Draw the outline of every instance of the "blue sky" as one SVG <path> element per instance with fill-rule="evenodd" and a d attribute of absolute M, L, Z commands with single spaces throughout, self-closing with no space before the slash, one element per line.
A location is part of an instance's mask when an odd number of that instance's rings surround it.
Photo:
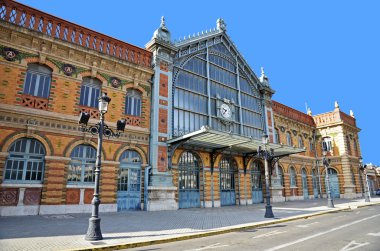
<path fill-rule="evenodd" d="M 20 0 L 20 2 L 81 25 L 141 47 L 149 41 L 154 31 L 159 25 L 161 16 L 165 16 L 167 26 L 171 32 L 174 39 L 215 27 L 217 18 L 222 17 L 227 25 L 227 32 L 256 73 L 260 76 L 260 67 L 263 65 L 273 87 L 276 91 L 273 99 L 299 110 L 305 112 L 305 102 L 315 115 L 333 110 L 335 100 L 339 101 L 340 109 L 349 114 L 350 108 L 354 111 L 358 126 L 362 129 L 359 135 L 364 162 L 380 163 L 375 144 L 380 141 L 377 128 L 380 122 L 380 107 L 376 102 L 380 92 L 380 34 L 379 30 L 380 18 L 380 1 L 355 1 L 351 0 L 331 1 L 324 0 L 316 1 L 271 1 L 197 1 L 134 1 L 110 0 L 106 1 L 96 0 L 89 1 L 69 0 L 62 1 L 42 0 Z"/>

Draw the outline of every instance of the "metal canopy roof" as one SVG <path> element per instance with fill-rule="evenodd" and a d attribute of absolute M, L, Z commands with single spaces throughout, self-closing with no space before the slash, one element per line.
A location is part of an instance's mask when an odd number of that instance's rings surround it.
<path fill-rule="evenodd" d="M 201 129 L 173 139 L 168 140 L 167 143 L 171 145 L 180 144 L 183 146 L 187 146 L 196 148 L 200 148 L 206 150 L 217 150 L 228 149 L 234 152 L 242 154 L 248 154 L 257 153 L 259 146 L 263 146 L 261 140 L 253 139 L 249 138 L 213 130 L 206 126 L 203 126 Z M 275 156 L 284 156 L 292 154 L 304 152 L 306 150 L 304 149 L 278 144 L 268 143 L 267 149 L 273 149 Z"/>

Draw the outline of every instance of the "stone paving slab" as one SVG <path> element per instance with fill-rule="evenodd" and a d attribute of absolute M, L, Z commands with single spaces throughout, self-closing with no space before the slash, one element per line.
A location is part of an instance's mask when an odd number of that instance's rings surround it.
<path fill-rule="evenodd" d="M 273 209 L 276 219 L 264 219 L 264 204 L 260 204 L 244 206 L 234 206 L 218 208 L 188 209 L 183 209 L 175 211 L 161 211 L 155 212 L 135 211 L 123 213 L 101 213 L 101 227 L 104 239 L 100 241 L 87 241 L 83 239 L 87 230 L 89 214 L 77 214 L 55 215 L 32 216 L 0 217 L 0 250 L 63 250 L 94 249 L 109 246 L 125 245 L 135 243 L 143 243 L 148 244 L 154 242 L 196 237 L 204 235 L 220 233 L 254 226 L 258 224 L 270 224 L 292 220 L 301 217 L 308 217 L 333 210 L 326 208 L 326 199 L 273 203 Z M 363 199 L 355 200 L 347 200 L 339 199 L 334 201 L 337 210 L 359 207 L 363 205 L 380 203 L 380 198 L 373 198 L 371 203 L 365 203 Z"/>

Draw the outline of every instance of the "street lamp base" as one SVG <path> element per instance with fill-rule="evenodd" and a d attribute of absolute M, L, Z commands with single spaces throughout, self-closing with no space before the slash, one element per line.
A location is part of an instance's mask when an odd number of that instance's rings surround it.
<path fill-rule="evenodd" d="M 332 200 L 332 199 L 329 198 L 328 201 L 328 208 L 334 208 L 334 204 Z"/>
<path fill-rule="evenodd" d="M 370 202 L 370 199 L 367 197 L 365 197 L 365 202 Z"/>
<path fill-rule="evenodd" d="M 274 218 L 274 215 L 272 210 L 272 206 L 270 205 L 266 205 L 265 212 L 265 216 L 263 217 L 268 218 Z"/>
<path fill-rule="evenodd" d="M 100 218 L 91 217 L 89 220 L 89 225 L 88 230 L 85 237 L 85 240 L 92 241 L 102 240 L 103 239 L 100 227 Z"/>

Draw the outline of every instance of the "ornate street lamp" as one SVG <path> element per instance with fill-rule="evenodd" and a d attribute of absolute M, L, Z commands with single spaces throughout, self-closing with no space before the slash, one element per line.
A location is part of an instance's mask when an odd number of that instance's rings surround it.
<path fill-rule="evenodd" d="M 328 205 L 326 205 L 330 208 L 334 208 L 334 205 L 331 193 L 330 185 L 329 176 L 328 170 L 330 161 L 327 157 L 326 159 L 327 151 L 325 150 L 323 150 L 323 163 L 325 167 L 326 179 L 327 191 Z"/>
<path fill-rule="evenodd" d="M 79 122 L 82 126 L 82 132 L 89 132 L 94 135 L 98 135 L 97 155 L 96 159 L 95 168 L 95 177 L 94 192 L 92 202 L 92 214 L 89 220 L 89 225 L 87 233 L 85 239 L 90 241 L 101 240 L 103 239 L 100 226 L 99 209 L 100 202 L 99 195 L 99 183 L 100 179 L 101 159 L 101 154 L 103 135 L 107 137 L 119 137 L 122 130 L 123 132 L 126 124 L 125 120 L 121 120 L 117 121 L 117 132 L 115 133 L 108 126 L 104 124 L 104 115 L 108 109 L 108 105 L 111 100 L 104 92 L 101 97 L 98 98 L 99 103 L 100 121 L 95 125 L 91 126 L 88 128 L 86 127 L 90 117 L 88 113 L 81 112 Z"/>
<path fill-rule="evenodd" d="M 264 159 L 265 176 L 266 188 L 266 197 L 265 218 L 274 218 L 274 216 L 270 202 L 270 191 L 269 176 L 269 172 L 268 161 L 272 159 L 274 157 L 274 153 L 273 149 L 267 150 L 268 141 L 268 137 L 269 136 L 264 133 L 262 137 L 263 150 L 259 146 L 258 152 L 258 156 Z"/>
<path fill-rule="evenodd" d="M 359 161 L 360 163 L 359 168 L 362 174 L 363 172 L 365 176 L 365 180 L 366 184 L 364 187 L 364 194 L 365 202 L 370 202 L 369 192 L 368 183 L 368 178 L 366 168 L 368 166 L 364 165 L 363 166 L 363 161 L 361 156 L 359 157 Z M 361 178 L 362 190 L 363 192 L 363 184 L 362 175 Z"/>

